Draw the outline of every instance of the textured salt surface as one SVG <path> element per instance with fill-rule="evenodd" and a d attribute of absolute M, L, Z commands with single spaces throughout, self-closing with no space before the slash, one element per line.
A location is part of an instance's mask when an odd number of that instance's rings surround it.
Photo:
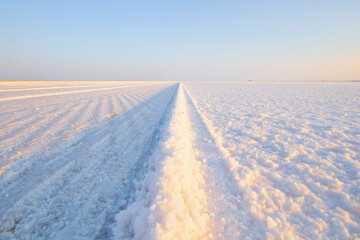
<path fill-rule="evenodd" d="M 359 160 L 360 138 L 360 85 L 355 83 L 269 84 L 197 83 L 107 82 L 77 82 L 72 85 L 67 82 L 38 82 L 34 83 L 1 83 L 0 98 L 5 99 L 1 105 L 0 145 L 2 174 L 0 178 L 0 239 L 308 239 L 355 239 L 360 237 L 360 164 Z M 19 99 L 31 95 L 36 97 Z"/>

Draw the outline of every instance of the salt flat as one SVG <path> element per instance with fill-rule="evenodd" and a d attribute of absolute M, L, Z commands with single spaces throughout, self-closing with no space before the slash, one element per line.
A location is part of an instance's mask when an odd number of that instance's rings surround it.
<path fill-rule="evenodd" d="M 112 116 L 128 110 L 171 84 L 167 83 L 131 82 L 111 81 L 113 82 L 94 81 L 33 81 L 7 82 L 0 82 L 0 139 L 1 143 L 0 152 L 0 174 L 11 166 L 13 162 L 40 151 L 47 151 L 55 145 L 72 138 L 78 133 L 85 129 L 105 120 Z"/>
<path fill-rule="evenodd" d="M 305 239 L 354 239 L 360 236 L 360 164 L 359 160 L 360 138 L 360 85 L 356 83 L 269 83 L 265 84 L 200 82 L 196 83 L 141 82 L 34 82 L 0 83 L 1 123 L 0 144 L 2 174 L 0 178 L 0 238 L 5 239 Z"/>
<path fill-rule="evenodd" d="M 222 153 L 227 170 L 219 174 L 214 174 L 214 184 L 210 205 L 214 215 L 219 238 L 229 239 L 238 238 L 233 235 L 237 230 L 240 238 L 263 239 L 352 239 L 359 236 L 360 224 L 360 85 L 355 83 L 294 83 L 272 84 L 224 84 L 200 83 L 185 85 L 192 96 L 195 105 L 207 126 L 211 136 L 203 140 L 215 143 Z M 210 172 L 219 172 L 216 165 L 208 167 Z M 207 159 L 206 148 L 201 155 Z M 224 201 L 228 207 L 221 208 Z M 223 183 L 217 179 L 228 179 Z"/>

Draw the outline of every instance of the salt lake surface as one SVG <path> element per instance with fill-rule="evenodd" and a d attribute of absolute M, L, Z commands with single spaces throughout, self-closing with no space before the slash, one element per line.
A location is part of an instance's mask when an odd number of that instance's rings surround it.
<path fill-rule="evenodd" d="M 360 83 L 241 83 L 219 82 L 97 82 L 0 82 L 0 239 L 310 239 L 354 239 L 360 236 Z"/>

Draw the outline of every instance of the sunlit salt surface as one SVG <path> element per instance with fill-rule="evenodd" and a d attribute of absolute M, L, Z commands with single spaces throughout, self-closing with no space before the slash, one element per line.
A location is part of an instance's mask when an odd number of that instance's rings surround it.
<path fill-rule="evenodd" d="M 1 111 L 0 145 L 2 174 L 0 178 L 0 239 L 263 239 L 355 239 L 360 237 L 360 85 L 356 83 L 234 83 L 197 82 L 192 83 L 148 82 L 25 82 L 21 83 L 1 83 L 0 95 Z"/>
<path fill-rule="evenodd" d="M 194 83 L 185 85 L 192 97 L 199 112 L 206 123 L 212 138 L 203 140 L 213 141 L 218 147 L 224 159 L 226 171 L 219 171 L 213 166 L 205 166 L 214 179 L 209 206 L 214 215 L 215 227 L 215 236 L 222 239 L 297 239 L 352 239 L 359 236 L 360 228 L 360 85 L 356 83 L 319 83 L 249 84 Z M 208 154 L 205 147 L 202 157 L 206 158 Z"/>

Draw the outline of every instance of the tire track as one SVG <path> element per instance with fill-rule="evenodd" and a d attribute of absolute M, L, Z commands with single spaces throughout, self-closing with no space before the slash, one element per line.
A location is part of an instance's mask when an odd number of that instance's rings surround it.
<path fill-rule="evenodd" d="M 256 235 L 244 236 L 242 230 L 247 227 L 247 222 L 248 214 L 246 210 L 247 208 L 242 195 L 238 188 L 236 176 L 232 173 L 232 163 L 228 153 L 219 143 L 217 139 L 211 131 L 211 127 L 208 122 L 197 109 L 192 99 L 186 90 L 186 95 L 190 114 L 190 118 L 194 126 L 195 131 L 195 144 L 198 152 L 197 156 L 198 160 L 203 162 L 204 168 L 206 173 L 207 193 L 209 196 L 208 208 L 211 213 L 212 232 L 215 239 L 245 239 L 247 236 L 251 239 L 256 238 Z M 252 228 L 251 231 L 258 233 L 262 229 Z"/>
<path fill-rule="evenodd" d="M 175 102 L 168 120 L 161 133 L 161 141 L 149 162 L 149 169 L 143 179 L 135 184 L 136 190 L 134 194 L 135 200 L 116 215 L 116 219 L 117 223 L 114 228 L 115 239 L 208 239 L 212 238 L 209 228 L 209 214 L 207 210 L 207 196 L 205 192 L 205 183 L 202 170 L 201 162 L 197 161 L 192 134 L 193 130 L 189 117 L 187 103 L 182 86 L 180 85 Z"/>
<path fill-rule="evenodd" d="M 127 179 L 124 185 L 124 188 L 120 196 L 117 197 L 116 205 L 109 214 L 108 214 L 102 227 L 99 235 L 97 235 L 96 239 L 107 239 L 113 236 L 112 227 L 115 222 L 115 216 L 118 212 L 118 209 L 126 209 L 128 205 L 129 205 L 135 201 L 136 183 L 141 181 L 145 178 L 146 173 L 149 169 L 149 160 L 158 146 L 160 139 L 161 135 L 161 131 L 164 127 L 169 116 L 173 103 L 175 100 L 175 96 L 170 102 L 168 108 L 163 114 L 159 122 L 158 127 L 154 131 L 152 135 L 148 140 L 148 144 L 145 146 L 139 159 L 134 165 L 132 170 L 128 172 L 128 176 L 125 178 Z"/>
<path fill-rule="evenodd" d="M 266 212 L 266 205 L 257 206 L 254 202 L 257 193 L 252 191 L 251 185 L 262 178 L 259 173 L 251 170 L 234 159 L 228 150 L 223 146 L 224 140 L 221 135 L 216 134 L 211 122 L 197 109 L 192 97 L 186 91 L 190 110 L 191 118 L 196 130 L 196 147 L 199 152 L 198 159 L 203 161 L 206 168 L 206 178 L 210 195 L 209 208 L 212 213 L 213 233 L 215 239 L 265 239 L 272 236 L 271 229 L 266 226 L 271 226 L 271 220 L 265 216 Z M 299 239 L 297 231 L 288 223 L 286 219 L 283 219 L 281 237 L 285 239 Z M 255 213 L 254 211 L 264 211 Z"/>

